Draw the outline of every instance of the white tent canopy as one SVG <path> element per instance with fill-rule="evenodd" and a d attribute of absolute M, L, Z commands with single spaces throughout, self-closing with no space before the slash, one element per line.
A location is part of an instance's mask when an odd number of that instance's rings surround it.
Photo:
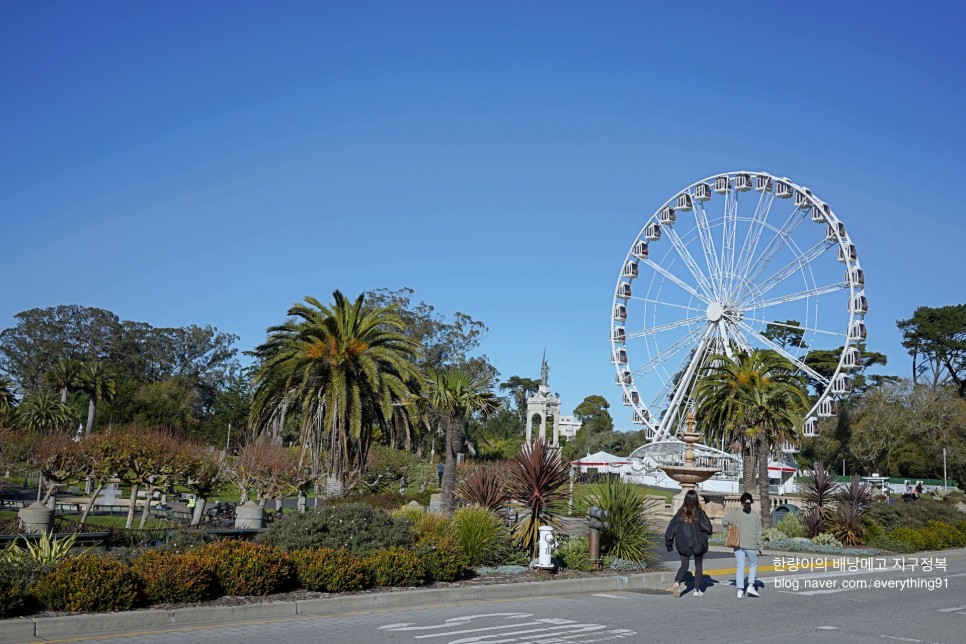
<path fill-rule="evenodd" d="M 619 469 L 626 465 L 629 465 L 631 461 L 626 458 L 613 455 L 604 451 L 600 451 L 577 460 L 571 462 L 572 466 L 577 467 L 584 471 L 588 468 L 598 468 L 611 467 L 615 469 Z"/>

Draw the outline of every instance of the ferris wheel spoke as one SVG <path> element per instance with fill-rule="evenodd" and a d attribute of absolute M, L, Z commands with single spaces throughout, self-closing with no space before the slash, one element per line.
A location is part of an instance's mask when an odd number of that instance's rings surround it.
<path fill-rule="evenodd" d="M 699 330 L 693 330 L 688 333 L 661 351 L 656 355 L 650 359 L 648 364 L 644 365 L 632 373 L 635 378 L 644 376 L 659 368 L 663 364 L 692 343 L 697 341 L 700 336 Z"/>
<path fill-rule="evenodd" d="M 636 301 L 681 309 L 699 313 L 704 313 L 707 308 L 699 308 L 650 298 L 642 297 L 632 297 L 629 299 Z"/>
<path fill-rule="evenodd" d="M 680 320 L 662 325 L 647 328 L 640 331 L 636 331 L 625 334 L 628 340 L 645 337 L 678 328 L 684 326 L 689 326 L 706 317 L 702 315 L 682 319 Z"/>
<path fill-rule="evenodd" d="M 714 285 L 714 294 L 717 299 L 720 299 L 722 295 L 721 288 L 721 268 L 707 216 L 702 203 L 695 199 L 693 202 L 693 209 L 698 231 L 710 277 Z"/>
<path fill-rule="evenodd" d="M 823 240 L 794 259 L 754 289 L 744 298 L 742 304 L 750 298 L 760 298 L 816 259 L 836 244 L 827 240 Z"/>
<path fill-rule="evenodd" d="M 762 234 L 765 228 L 764 224 L 774 199 L 774 194 L 769 191 L 761 192 L 754 214 L 751 219 L 748 230 L 742 245 L 733 281 L 741 283 L 741 279 L 737 277 L 747 275 Z"/>
<path fill-rule="evenodd" d="M 706 277 L 703 273 L 684 243 L 673 227 L 669 226 L 664 228 L 667 232 L 667 236 L 672 245 L 684 262 L 690 272 L 699 285 L 710 298 L 716 297 L 714 290 Z"/>
<path fill-rule="evenodd" d="M 801 224 L 807 217 L 807 212 L 796 208 L 782 226 L 776 233 L 757 261 L 752 266 L 755 270 L 754 274 L 746 275 L 746 282 L 755 283 L 764 273 L 777 253 L 784 247 L 788 246 L 792 236 Z"/>
<path fill-rule="evenodd" d="M 715 326 L 710 324 L 701 338 L 685 371 L 678 380 L 673 397 L 665 415 L 661 420 L 660 427 L 666 431 L 673 426 L 680 406 L 684 400 L 685 396 L 689 396 L 692 388 L 694 379 L 697 372 L 704 360 L 704 355 Z"/>
<path fill-rule="evenodd" d="M 809 367 L 801 360 L 791 354 L 780 345 L 759 333 L 743 322 L 737 323 L 750 334 L 758 339 L 758 340 L 784 357 L 799 369 L 828 388 L 830 381 L 819 374 Z"/>
<path fill-rule="evenodd" d="M 755 302 L 747 306 L 745 310 L 755 310 L 799 300 L 811 297 L 815 297 L 844 289 L 849 288 L 848 282 L 842 282 L 809 289 L 766 300 Z"/>
<path fill-rule="evenodd" d="M 639 260 L 649 266 L 654 270 L 699 300 L 709 304 L 710 300 L 707 296 L 700 293 L 693 287 L 682 280 L 663 267 L 657 264 L 651 258 Z"/>
<path fill-rule="evenodd" d="M 663 379 L 663 384 L 650 402 L 649 409 L 662 409 L 664 404 L 672 398 L 672 393 L 676 384 L 673 374 L 683 371 L 685 365 L 690 359 L 690 352 L 681 357 L 675 365 L 673 370 L 669 372 L 665 371 Z"/>
<path fill-rule="evenodd" d="M 725 275 L 733 275 L 734 269 L 734 262 L 735 242 L 737 223 L 737 191 L 732 189 L 725 193 L 725 199 L 722 230 L 722 246 L 721 277 L 723 283 Z M 728 290 L 733 288 L 729 282 Z"/>

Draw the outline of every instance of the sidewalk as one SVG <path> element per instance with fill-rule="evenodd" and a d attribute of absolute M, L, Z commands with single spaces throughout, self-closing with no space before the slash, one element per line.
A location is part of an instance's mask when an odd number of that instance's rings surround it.
<path fill-rule="evenodd" d="M 172 609 L 152 609 L 113 613 L 69 615 L 53 617 L 27 617 L 0 621 L 0 642 L 24 642 L 135 631 L 139 629 L 180 627 L 267 619 L 303 615 L 322 615 L 349 612 L 361 612 L 466 601 L 512 599 L 559 595 L 629 591 L 664 591 L 673 582 L 677 562 L 659 562 L 655 571 L 625 575 L 513 582 L 487 585 L 473 585 L 426 589 L 397 589 L 379 592 L 290 601 L 275 601 L 242 605 L 189 607 Z M 823 558 L 820 554 L 766 551 L 758 568 L 759 573 L 774 572 L 776 566 L 764 564 L 773 557 L 790 556 L 813 560 Z M 728 580 L 736 573 L 732 560 L 716 559 L 722 567 L 703 570 L 706 576 L 719 578 L 720 583 Z M 966 559 L 966 549 L 955 549 L 932 553 L 917 553 L 913 555 L 889 555 L 889 560 L 940 555 L 950 560 Z M 712 546 L 714 552 L 731 552 L 730 548 Z M 829 561 L 840 557 L 825 556 Z"/>

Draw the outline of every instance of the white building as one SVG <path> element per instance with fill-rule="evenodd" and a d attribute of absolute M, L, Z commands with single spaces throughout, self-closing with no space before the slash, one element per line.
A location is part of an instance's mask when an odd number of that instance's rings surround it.
<path fill-rule="evenodd" d="M 573 439 L 580 428 L 582 424 L 576 420 L 574 416 L 561 416 L 558 422 L 559 435 L 569 440 Z"/>

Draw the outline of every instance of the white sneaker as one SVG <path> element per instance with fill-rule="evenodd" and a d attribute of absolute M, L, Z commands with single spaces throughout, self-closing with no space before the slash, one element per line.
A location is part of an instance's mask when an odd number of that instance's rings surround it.
<path fill-rule="evenodd" d="M 696 589 L 696 590 L 693 591 L 693 596 L 696 597 L 700 597 L 704 595 L 704 592 Z"/>
<path fill-rule="evenodd" d="M 680 598 L 681 594 L 680 587 L 678 583 L 674 583 L 669 589 L 669 590 L 676 598 Z"/>
<path fill-rule="evenodd" d="M 744 591 L 740 589 L 739 588 L 736 595 L 738 599 L 740 599 L 744 597 Z"/>
<path fill-rule="evenodd" d="M 750 587 L 746 592 L 747 595 L 751 597 L 759 597 L 759 593 L 756 591 L 754 587 Z"/>

